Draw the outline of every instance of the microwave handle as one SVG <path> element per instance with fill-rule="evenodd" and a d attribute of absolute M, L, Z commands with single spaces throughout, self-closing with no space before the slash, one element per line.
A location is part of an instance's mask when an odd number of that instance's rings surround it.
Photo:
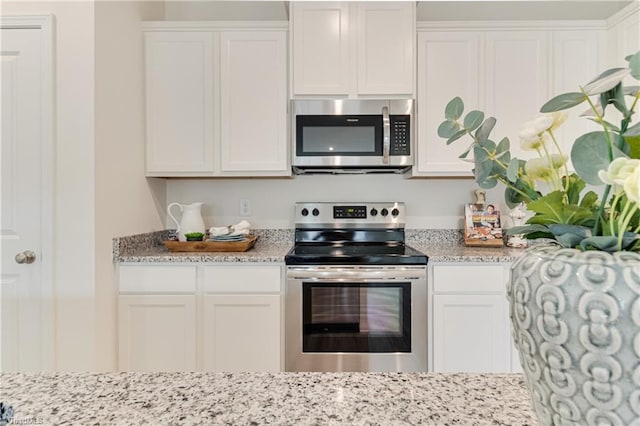
<path fill-rule="evenodd" d="M 390 123 L 389 110 L 387 106 L 382 106 L 383 126 L 383 153 L 382 164 L 389 164 L 390 146 Z"/>

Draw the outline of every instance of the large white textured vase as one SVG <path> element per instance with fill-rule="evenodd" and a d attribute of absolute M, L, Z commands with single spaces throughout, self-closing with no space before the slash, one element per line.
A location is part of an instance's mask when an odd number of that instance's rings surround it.
<path fill-rule="evenodd" d="M 514 339 L 519 352 L 535 411 L 542 425 L 629 425 L 640 426 L 640 254 L 628 252 L 609 253 L 594 251 L 584 252 L 552 246 L 536 246 L 529 249 L 513 264 L 508 292 Z"/>

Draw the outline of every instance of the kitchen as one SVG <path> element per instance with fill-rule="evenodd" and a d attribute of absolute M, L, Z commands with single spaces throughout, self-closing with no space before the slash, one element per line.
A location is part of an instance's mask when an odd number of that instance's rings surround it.
<path fill-rule="evenodd" d="M 172 225 L 165 217 L 166 206 L 173 201 L 186 203 L 200 199 L 207 204 L 204 215 L 208 226 L 230 224 L 238 220 L 239 199 L 251 200 L 251 221 L 255 228 L 291 228 L 293 224 L 293 204 L 298 201 L 349 201 L 356 194 L 363 194 L 367 201 L 388 201 L 389 197 L 407 202 L 407 229 L 456 229 L 460 227 L 460 207 L 469 200 L 475 185 L 471 179 L 408 179 L 400 175 L 308 176 L 261 179 L 257 178 L 169 179 L 144 177 L 144 83 L 141 21 L 214 19 L 260 19 L 287 20 L 286 6 L 258 2 L 243 6 L 172 3 L 94 2 L 69 3 L 3 2 L 3 14 L 33 14 L 54 13 L 56 17 L 57 63 L 57 100 L 56 235 L 66 237 L 56 239 L 56 286 L 57 292 L 56 369 L 63 371 L 112 371 L 116 369 L 116 279 L 111 256 L 113 237 L 162 230 Z M 456 20 L 458 15 L 445 7 L 440 12 L 446 20 Z M 564 15 L 568 20 L 590 9 L 586 7 Z M 481 15 L 488 20 L 496 19 L 494 9 Z M 518 13 L 503 4 L 499 13 Z M 608 17 L 594 5 L 601 21 Z M 501 194 L 489 193 L 489 199 L 500 200 Z M 78 262 L 78 252 L 87 256 L 85 261 Z M 418 13 L 431 2 L 419 3 Z M 435 120 L 441 120 L 443 103 Z M 516 19 L 513 14 L 500 19 Z"/>

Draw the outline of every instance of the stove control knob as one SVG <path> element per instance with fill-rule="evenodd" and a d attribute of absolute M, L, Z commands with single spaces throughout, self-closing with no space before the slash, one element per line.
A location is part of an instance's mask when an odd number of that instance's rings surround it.
<path fill-rule="evenodd" d="M 309 214 L 309 212 L 307 208 L 303 208 L 301 211 L 302 216 L 306 216 L 305 217 Z"/>
<path fill-rule="evenodd" d="M 393 217 L 395 217 L 399 215 L 399 210 L 397 208 L 393 208 L 395 209 L 392 209 L 391 213 Z"/>
<path fill-rule="evenodd" d="M 386 217 L 388 214 L 388 210 L 385 208 L 384 207 L 381 211 L 381 215 Z"/>
<path fill-rule="evenodd" d="M 370 215 L 374 217 L 375 216 L 378 214 L 378 210 L 374 208 L 372 208 L 370 212 Z"/>
<path fill-rule="evenodd" d="M 315 207 L 312 211 L 313 216 L 318 216 L 319 214 L 319 210 L 316 208 Z"/>

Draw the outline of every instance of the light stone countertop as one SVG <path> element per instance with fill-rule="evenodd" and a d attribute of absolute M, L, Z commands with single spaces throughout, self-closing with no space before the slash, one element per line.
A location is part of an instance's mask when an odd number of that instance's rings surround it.
<path fill-rule="evenodd" d="M 113 262 L 147 262 L 151 263 L 166 262 L 194 262 L 198 263 L 217 262 L 263 262 L 284 263 L 284 257 L 293 245 L 293 230 L 276 230 L 255 230 L 259 237 L 254 247 L 245 252 L 228 252 L 184 253 L 169 252 L 161 242 L 168 238 L 169 231 L 161 231 L 127 237 L 114 238 Z M 511 262 L 523 253 L 523 249 L 483 247 L 466 247 L 461 241 L 461 234 L 459 230 L 446 230 L 407 230 L 406 244 L 425 254 L 429 257 L 429 262 Z"/>
<path fill-rule="evenodd" d="M 521 374 L 438 374 L 422 373 L 62 373 L 52 374 L 0 373 L 0 401 L 14 409 L 13 419 L 16 424 L 136 425 L 140 424 L 169 425 L 507 425 L 536 425 L 530 398 Z"/>

